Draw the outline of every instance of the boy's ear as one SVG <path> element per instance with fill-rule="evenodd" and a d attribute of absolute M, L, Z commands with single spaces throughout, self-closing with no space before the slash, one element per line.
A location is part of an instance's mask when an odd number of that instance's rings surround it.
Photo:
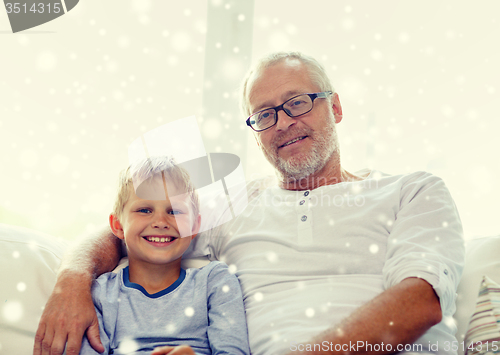
<path fill-rule="evenodd" d="M 109 220 L 110 227 L 114 235 L 121 239 L 124 239 L 124 233 L 123 228 L 120 222 L 116 216 L 110 213 Z"/>
<path fill-rule="evenodd" d="M 199 232 L 201 224 L 201 216 L 202 215 L 198 214 L 194 221 L 192 229 L 192 233 L 191 240 L 195 237 L 196 237 Z"/>

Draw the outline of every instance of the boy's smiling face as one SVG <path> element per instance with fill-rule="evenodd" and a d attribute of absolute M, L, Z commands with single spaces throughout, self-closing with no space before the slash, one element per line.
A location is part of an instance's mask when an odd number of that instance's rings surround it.
<path fill-rule="evenodd" d="M 175 185 L 170 183 L 164 184 L 162 177 L 157 177 L 142 184 L 138 190 L 139 196 L 149 198 L 144 199 L 137 196 L 133 188 L 131 188 L 129 198 L 123 209 L 120 220 L 114 215 L 110 215 L 110 224 L 114 234 L 121 239 L 124 239 L 127 246 L 129 259 L 154 264 L 168 264 L 174 262 L 179 262 L 182 255 L 188 247 L 192 239 L 198 233 L 200 225 L 200 216 L 193 216 L 189 195 L 179 191 Z"/>

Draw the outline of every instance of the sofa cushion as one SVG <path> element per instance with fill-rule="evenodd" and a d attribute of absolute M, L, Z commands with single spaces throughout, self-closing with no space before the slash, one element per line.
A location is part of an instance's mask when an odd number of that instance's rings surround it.
<path fill-rule="evenodd" d="M 458 340 L 458 355 L 464 354 L 464 347 L 462 342 L 464 342 L 469 322 L 475 310 L 479 292 L 484 275 L 488 277 L 494 282 L 500 283 L 500 236 L 492 236 L 494 237 L 481 238 L 470 240 L 466 242 L 466 260 L 462 278 L 457 291 L 457 310 L 454 317 L 457 322 L 458 331 L 456 336 Z"/>
<path fill-rule="evenodd" d="M 0 259 L 1 263 L 0 282 L 1 287 L 0 296 L 0 354 L 32 354 L 34 337 L 43 308 L 55 284 L 56 272 L 60 264 L 62 255 L 67 243 L 45 234 L 24 228 L 4 224 L 0 224 Z"/>
<path fill-rule="evenodd" d="M 500 285 L 492 280 L 488 277 L 484 276 L 480 287 L 475 309 L 469 323 L 465 339 L 465 355 L 477 354 L 499 353 L 500 331 Z"/>

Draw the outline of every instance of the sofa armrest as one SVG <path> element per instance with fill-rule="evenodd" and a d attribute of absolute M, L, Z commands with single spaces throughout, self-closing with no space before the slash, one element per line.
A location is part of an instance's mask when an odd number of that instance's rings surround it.
<path fill-rule="evenodd" d="M 0 292 L 0 348 L 2 354 L 31 354 L 33 350 L 34 337 L 44 306 L 53 289 L 56 279 L 56 273 L 61 261 L 62 255 L 68 243 L 42 233 L 24 228 L 4 224 L 0 224 Z"/>

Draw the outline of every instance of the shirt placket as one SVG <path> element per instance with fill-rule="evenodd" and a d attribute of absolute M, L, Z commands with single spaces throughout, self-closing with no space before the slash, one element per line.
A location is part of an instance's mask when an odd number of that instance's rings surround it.
<path fill-rule="evenodd" d="M 310 190 L 302 192 L 298 196 L 298 200 L 296 203 L 297 218 L 298 228 L 298 243 L 306 245 L 312 243 L 312 213 L 310 201 Z"/>

